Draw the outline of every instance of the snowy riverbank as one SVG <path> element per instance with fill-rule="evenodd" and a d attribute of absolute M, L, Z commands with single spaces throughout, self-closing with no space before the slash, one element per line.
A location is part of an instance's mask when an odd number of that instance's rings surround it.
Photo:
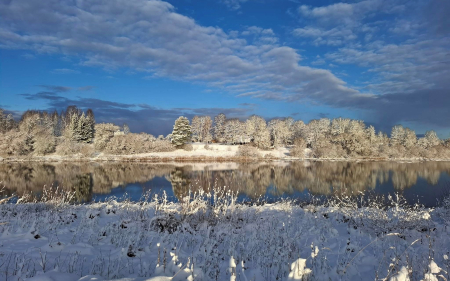
<path fill-rule="evenodd" d="M 135 203 L 110 201 L 85 205 L 70 205 L 62 202 L 61 198 L 49 200 L 45 203 L 9 204 L 0 205 L 0 280 L 108 280 L 112 279 L 133 280 L 448 280 L 450 265 L 450 209 L 403 208 L 395 199 L 391 208 L 384 210 L 373 202 L 364 208 L 357 208 L 353 201 L 339 202 L 326 207 L 309 205 L 302 207 L 285 203 L 248 206 L 235 204 L 233 200 L 207 197 L 216 201 L 215 207 L 211 207 L 206 200 L 196 199 L 188 203 L 168 204 L 162 197 L 157 201 Z"/>
<path fill-rule="evenodd" d="M 292 157 L 290 151 L 292 147 L 280 147 L 268 150 L 255 149 L 257 152 L 257 157 L 244 157 L 237 155 L 239 145 L 211 144 L 206 148 L 204 143 L 192 143 L 193 150 L 189 151 L 182 149 L 178 149 L 168 152 L 160 152 L 144 153 L 128 155 L 119 155 L 100 153 L 90 156 L 82 155 L 81 153 L 72 155 L 59 155 L 55 153 L 42 156 L 30 155 L 22 157 L 18 156 L 0 157 L 0 162 L 56 162 L 91 161 L 104 162 L 113 161 L 136 162 L 150 162 L 154 163 L 163 162 L 233 162 L 250 161 L 273 160 L 295 161 L 298 160 L 323 161 L 385 161 L 408 162 L 431 161 L 450 161 L 450 159 L 434 158 L 420 158 L 416 157 L 412 158 L 372 158 L 368 157 L 364 158 L 312 158 L 310 149 L 306 148 L 303 157 Z"/>

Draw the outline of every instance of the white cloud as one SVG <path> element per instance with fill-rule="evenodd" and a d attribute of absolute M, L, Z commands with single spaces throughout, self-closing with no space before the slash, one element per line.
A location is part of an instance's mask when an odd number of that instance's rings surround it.
<path fill-rule="evenodd" d="M 63 68 L 61 69 L 54 69 L 52 72 L 52 73 L 57 74 L 79 74 L 80 72 L 81 71 L 71 69 Z"/>
<path fill-rule="evenodd" d="M 160 76 L 190 81 L 203 82 L 211 86 L 219 87 L 240 86 L 233 91 L 236 95 L 258 91 L 253 97 L 286 100 L 309 99 L 331 104 L 337 96 L 340 102 L 346 100 L 351 102 L 352 98 L 361 99 L 360 93 L 346 86 L 344 81 L 337 78 L 329 71 L 300 65 L 301 56 L 291 47 L 277 45 L 277 38 L 272 30 L 252 26 L 246 30 L 256 36 L 252 43 L 235 35 L 231 36 L 219 28 L 198 25 L 193 19 L 177 13 L 172 5 L 166 2 L 155 0 L 106 0 L 67 2 L 42 1 L 13 2 L 0 4 L 0 42 L 2 48 L 22 48 L 44 53 L 57 53 L 67 55 L 76 55 L 81 58 L 83 65 L 103 67 L 109 69 L 128 67 L 154 77 Z"/>
<path fill-rule="evenodd" d="M 219 0 L 223 3 L 230 9 L 235 10 L 237 10 L 241 8 L 241 3 L 247 2 L 249 0 Z"/>

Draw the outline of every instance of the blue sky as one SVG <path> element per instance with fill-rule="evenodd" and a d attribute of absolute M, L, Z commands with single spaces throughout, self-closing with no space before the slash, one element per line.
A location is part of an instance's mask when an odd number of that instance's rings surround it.
<path fill-rule="evenodd" d="M 352 1 L 236 0 L 149 0 L 33 1 L 0 0 L 0 106 L 18 115 L 26 109 L 61 110 L 70 105 L 93 109 L 99 122 L 128 123 L 133 132 L 145 131 L 156 135 L 169 133 L 177 116 L 214 115 L 223 112 L 229 117 L 245 118 L 255 113 L 269 119 L 277 117 L 290 117 L 306 121 L 323 117 L 346 117 L 363 119 L 388 133 L 392 125 L 403 123 L 422 134 L 428 129 L 435 129 L 441 137 L 449 137 L 450 78 L 450 0 L 374 0 Z"/>

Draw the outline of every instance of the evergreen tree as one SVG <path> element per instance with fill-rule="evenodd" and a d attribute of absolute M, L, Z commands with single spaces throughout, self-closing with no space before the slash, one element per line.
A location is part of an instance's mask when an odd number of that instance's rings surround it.
<path fill-rule="evenodd" d="M 180 116 L 175 122 L 173 129 L 172 136 L 172 142 L 176 147 L 180 147 L 190 140 L 192 134 L 191 131 L 191 127 L 189 121 L 186 117 Z"/>
<path fill-rule="evenodd" d="M 70 139 L 77 142 L 81 140 L 81 133 L 79 125 L 80 116 L 78 116 L 78 114 L 74 112 L 70 116 L 70 120 L 69 125 L 67 129 Z M 84 120 L 84 116 L 83 114 L 83 118 Z"/>
<path fill-rule="evenodd" d="M 86 135 L 87 142 L 92 142 L 95 135 L 95 117 L 93 111 L 90 109 L 88 109 L 86 115 L 86 120 L 87 124 Z"/>
<path fill-rule="evenodd" d="M 91 127 L 88 121 L 88 116 L 87 118 L 83 112 L 78 121 L 77 134 L 78 132 L 79 137 L 77 141 L 82 142 L 88 143 L 92 141 L 92 138 Z"/>

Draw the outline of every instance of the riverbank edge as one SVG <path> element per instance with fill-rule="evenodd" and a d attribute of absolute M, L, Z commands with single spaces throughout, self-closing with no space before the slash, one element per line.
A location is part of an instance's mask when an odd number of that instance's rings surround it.
<path fill-rule="evenodd" d="M 47 156 L 0 157 L 0 163 L 42 162 L 125 162 L 148 163 L 159 163 L 178 162 L 182 163 L 186 162 L 201 163 L 209 162 L 212 163 L 235 162 L 266 162 L 277 161 L 292 162 L 296 161 L 333 162 L 445 162 L 450 161 L 450 159 L 438 158 L 360 158 L 307 158 L 285 157 L 250 157 L 228 156 L 219 156 L 217 157 L 196 155 L 190 156 L 167 157 L 163 156 L 150 156 L 138 154 L 133 155 L 105 155 L 94 157 L 85 157 L 77 155 L 73 156 L 57 156 L 53 155 Z"/>

